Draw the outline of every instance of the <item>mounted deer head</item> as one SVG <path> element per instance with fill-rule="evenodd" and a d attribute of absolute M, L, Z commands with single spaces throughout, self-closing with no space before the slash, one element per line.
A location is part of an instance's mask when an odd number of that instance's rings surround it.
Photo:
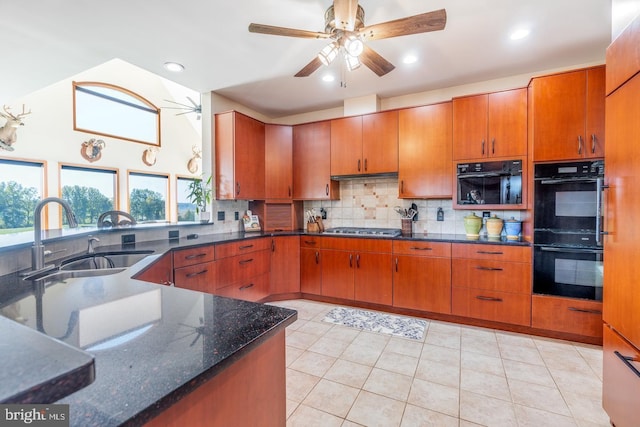
<path fill-rule="evenodd" d="M 27 113 L 23 103 L 22 113 L 15 115 L 10 112 L 10 107 L 3 105 L 3 112 L 0 112 L 0 116 L 5 118 L 7 120 L 3 127 L 0 130 L 0 148 L 10 151 L 15 149 L 11 146 L 17 141 L 16 130 L 17 128 L 24 125 L 22 118 L 31 113 L 30 109 Z"/>

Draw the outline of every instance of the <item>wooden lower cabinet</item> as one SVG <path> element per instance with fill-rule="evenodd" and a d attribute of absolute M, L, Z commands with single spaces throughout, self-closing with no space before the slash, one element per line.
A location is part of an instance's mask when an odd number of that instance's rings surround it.
<path fill-rule="evenodd" d="M 459 316 L 473 318 L 518 325 L 529 326 L 531 321 L 531 295 L 514 293 L 492 291 L 483 289 L 452 287 L 452 313 Z"/>
<path fill-rule="evenodd" d="M 321 259 L 320 250 L 315 248 L 308 248 L 302 247 L 300 250 L 300 291 L 304 294 L 322 295 L 322 282 Z"/>
<path fill-rule="evenodd" d="M 286 378 L 285 333 L 283 329 L 231 365 L 171 406 L 147 423 L 146 427 L 180 427 L 184 426 L 197 427 L 256 426 L 267 427 L 280 427 L 286 425 Z"/>
<path fill-rule="evenodd" d="M 192 290 L 210 293 L 214 293 L 216 284 L 216 268 L 215 261 L 202 263 L 174 269 L 174 280 L 175 286 Z"/>
<path fill-rule="evenodd" d="M 353 252 L 334 250 L 321 250 L 322 259 L 321 270 L 322 284 L 321 295 L 331 297 L 354 300 L 354 290 L 355 258 Z"/>
<path fill-rule="evenodd" d="M 300 269 L 301 265 L 300 258 L 300 240 L 299 236 L 279 236 L 271 238 L 270 290 L 269 292 L 274 295 L 281 294 L 300 292 Z"/>
<path fill-rule="evenodd" d="M 394 307 L 449 314 L 451 311 L 451 258 L 442 258 L 402 255 L 394 255 L 393 280 L 393 303 Z"/>
<path fill-rule="evenodd" d="M 249 301 L 259 301 L 269 296 L 269 273 L 264 273 L 260 275 L 251 277 L 239 282 L 216 289 L 214 294 L 221 296 Z"/>
<path fill-rule="evenodd" d="M 171 252 L 167 252 L 158 259 L 131 278 L 148 282 L 166 285 L 172 285 L 174 281 L 173 274 L 173 256 Z"/>
<path fill-rule="evenodd" d="M 640 406 L 640 350 L 630 344 L 625 340 L 612 328 L 605 324 L 603 336 L 603 407 L 609 415 L 612 425 L 619 427 L 630 427 L 638 425 L 638 413 Z"/>
<path fill-rule="evenodd" d="M 602 302 L 552 296 L 538 295 L 533 295 L 532 300 L 532 317 L 531 326 L 534 328 L 598 338 L 602 337 Z"/>
<path fill-rule="evenodd" d="M 381 253 L 368 253 L 364 252 L 355 254 L 354 300 L 359 301 L 387 305 L 392 305 L 393 288 L 391 268 L 392 262 L 392 255 Z"/>
<path fill-rule="evenodd" d="M 269 272 L 270 268 L 270 250 L 262 250 L 258 251 L 222 259 L 216 261 L 217 267 L 217 279 L 215 288 L 217 289 L 239 282 L 244 282 L 252 278 Z"/>

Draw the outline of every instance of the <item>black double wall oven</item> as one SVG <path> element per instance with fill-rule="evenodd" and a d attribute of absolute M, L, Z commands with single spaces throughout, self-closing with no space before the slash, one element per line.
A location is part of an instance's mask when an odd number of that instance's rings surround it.
<path fill-rule="evenodd" d="M 534 165 L 534 276 L 533 293 L 602 301 L 603 268 L 602 227 L 602 190 L 604 186 L 604 164 L 602 160 L 564 163 L 540 164 Z"/>

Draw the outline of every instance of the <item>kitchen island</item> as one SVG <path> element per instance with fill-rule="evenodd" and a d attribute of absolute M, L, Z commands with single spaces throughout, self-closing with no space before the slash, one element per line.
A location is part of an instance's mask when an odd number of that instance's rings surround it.
<path fill-rule="evenodd" d="M 130 278 L 137 270 L 154 261 L 155 256 L 150 256 L 133 267 L 117 274 L 71 279 L 36 286 L 17 277 L 3 277 L 3 300 L 12 302 L 3 306 L 3 314 L 51 337 L 92 355 L 95 360 L 95 382 L 55 403 L 70 404 L 70 425 L 78 426 L 160 425 L 246 425 L 247 420 L 260 420 L 260 425 L 284 425 L 286 417 L 284 336 L 286 326 L 295 321 L 297 315 L 295 311 L 273 306 L 225 298 L 189 290 L 137 281 Z"/>

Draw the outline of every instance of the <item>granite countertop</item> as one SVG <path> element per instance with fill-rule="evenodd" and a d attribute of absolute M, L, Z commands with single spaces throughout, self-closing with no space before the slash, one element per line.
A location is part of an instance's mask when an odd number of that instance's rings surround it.
<path fill-rule="evenodd" d="M 72 351 L 66 368 L 72 365 L 81 366 L 93 357 L 95 361 L 95 382 L 56 402 L 70 405 L 70 419 L 73 426 L 98 426 L 141 425 L 206 381 L 295 320 L 298 314 L 294 311 L 274 306 L 231 299 L 193 291 L 134 280 L 131 276 L 155 260 L 160 255 L 151 255 L 124 271 L 113 275 L 71 279 L 55 283 L 23 281 L 17 274 L 1 277 L 0 314 L 17 322 L 4 320 L 0 324 L 21 329 L 8 340 L 3 339 L 10 347 L 3 355 L 3 372 L 23 372 L 43 363 L 53 370 L 60 357 Z M 30 392 L 34 387 L 21 382 L 0 383 L 0 396 L 10 395 L 24 385 L 24 398 L 36 402 Z M 39 358 L 25 358 L 31 349 L 23 342 L 36 336 L 42 345 Z M 29 379 L 36 383 L 46 382 L 51 372 L 34 371 Z"/>

